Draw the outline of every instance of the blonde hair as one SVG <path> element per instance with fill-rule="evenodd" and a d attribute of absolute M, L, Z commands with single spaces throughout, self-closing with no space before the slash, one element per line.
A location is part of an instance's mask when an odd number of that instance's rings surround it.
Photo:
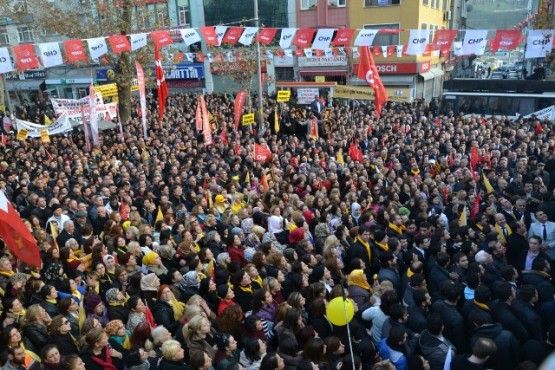
<path fill-rule="evenodd" d="M 192 318 L 189 321 L 183 328 L 183 335 L 186 340 L 190 338 L 192 336 L 191 335 L 195 334 L 201 329 L 204 324 L 205 321 L 208 321 L 208 319 L 200 315 L 197 315 Z"/>
<path fill-rule="evenodd" d="M 161 351 L 164 358 L 164 359 L 169 360 L 173 360 L 180 349 L 182 349 L 181 344 L 176 340 L 171 339 L 163 343 L 161 347 Z"/>
<path fill-rule="evenodd" d="M 136 241 L 132 241 L 130 242 L 129 242 L 127 247 L 127 251 L 133 255 L 136 255 L 136 250 L 139 249 L 140 251 L 140 244 Z"/>
<path fill-rule="evenodd" d="M 329 235 L 326 239 L 324 245 L 323 252 L 323 256 L 325 260 L 329 257 L 333 256 L 333 251 L 336 247 L 337 246 L 338 238 L 334 235 Z"/>
<path fill-rule="evenodd" d="M 37 304 L 33 304 L 35 305 L 32 305 L 26 310 L 25 315 L 22 322 L 22 329 L 27 325 L 31 323 L 35 323 L 39 321 L 39 318 L 43 311 L 44 310 L 41 305 Z"/>
<path fill-rule="evenodd" d="M 188 320 L 192 319 L 195 316 L 200 315 L 203 311 L 201 307 L 195 304 L 187 304 L 184 312 L 183 317 Z"/>

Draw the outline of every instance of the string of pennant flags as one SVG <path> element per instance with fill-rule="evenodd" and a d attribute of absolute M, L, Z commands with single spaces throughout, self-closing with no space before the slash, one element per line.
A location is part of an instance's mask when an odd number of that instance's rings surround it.
<path fill-rule="evenodd" d="M 520 29 L 506 30 L 434 30 L 431 43 L 430 30 L 378 29 L 351 29 L 269 28 L 225 26 L 209 26 L 198 28 L 177 29 L 185 45 L 190 46 L 203 40 L 209 45 L 215 47 L 244 45 L 249 47 L 255 40 L 269 47 L 266 51 L 269 58 L 272 54 L 290 56 L 331 56 L 340 53 L 353 53 L 355 57 L 358 47 L 368 46 L 376 56 L 381 54 L 385 57 L 409 55 L 446 55 L 452 51 L 455 56 L 475 55 L 479 56 L 484 54 L 488 45 L 493 53 L 499 50 L 515 50 L 525 41 L 525 58 L 543 58 L 552 51 L 555 29 L 528 30 L 525 34 Z M 149 34 L 156 49 L 160 49 L 175 42 L 168 29 L 127 35 L 116 34 L 111 36 L 22 45 L 0 48 L 0 74 L 31 69 L 54 67 L 60 65 L 80 62 L 97 61 L 109 52 L 116 54 L 126 51 L 134 51 L 147 46 Z M 410 32 L 407 45 L 372 46 L 376 36 L 380 34 L 399 34 L 403 32 Z M 184 53 L 188 60 L 203 62 L 207 56 L 210 62 L 223 61 L 222 53 L 197 53 Z M 228 60 L 241 55 L 240 49 L 234 53 L 222 48 Z M 269 50 L 281 30 L 276 48 Z M 464 33 L 461 41 L 455 41 L 460 32 Z M 10 56 L 10 48 L 13 55 L 14 65 Z M 84 46 L 84 40 L 87 44 L 87 52 Z"/>

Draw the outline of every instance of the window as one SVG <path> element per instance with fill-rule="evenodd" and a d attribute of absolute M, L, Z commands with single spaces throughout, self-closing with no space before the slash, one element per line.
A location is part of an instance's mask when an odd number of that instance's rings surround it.
<path fill-rule="evenodd" d="M 188 7 L 184 6 L 179 6 L 178 12 L 179 16 L 179 25 L 187 25 L 189 24 L 188 19 L 188 14 L 189 10 Z"/>
<path fill-rule="evenodd" d="M 278 81 L 295 81 L 294 73 L 294 69 L 290 67 L 275 67 L 275 79 Z"/>
<path fill-rule="evenodd" d="M 399 33 L 390 33 L 378 32 L 374 39 L 373 46 L 380 46 L 399 45 Z M 398 23 L 396 24 L 389 24 L 367 25 L 364 26 L 365 29 L 378 29 L 399 30 L 400 28 Z"/>
<path fill-rule="evenodd" d="M 318 0 L 301 0 L 301 10 L 304 10 L 312 8 L 317 6 L 317 4 Z"/>
<path fill-rule="evenodd" d="M 436 0 L 431 0 L 430 8 L 431 6 L 431 8 L 435 8 L 436 6 Z"/>
<path fill-rule="evenodd" d="M 18 29 L 19 42 L 31 42 L 34 40 L 33 33 L 32 29 L 27 26 L 20 26 L 16 29 Z"/>
<path fill-rule="evenodd" d="M 400 5 L 401 0 L 365 0 L 365 7 L 378 6 L 385 6 L 396 5 Z"/>
<path fill-rule="evenodd" d="M 447 0 L 443 0 L 443 6 L 442 10 L 445 11 L 449 10 L 447 8 Z"/>
<path fill-rule="evenodd" d="M 10 40 L 8 32 L 6 27 L 0 27 L 0 44 L 10 44 Z"/>
<path fill-rule="evenodd" d="M 346 5 L 346 0 L 328 0 L 328 5 L 330 6 L 341 7 L 345 7 Z"/>
<path fill-rule="evenodd" d="M 427 5 L 425 6 L 429 5 L 429 1 L 431 0 L 423 0 L 423 5 Z"/>

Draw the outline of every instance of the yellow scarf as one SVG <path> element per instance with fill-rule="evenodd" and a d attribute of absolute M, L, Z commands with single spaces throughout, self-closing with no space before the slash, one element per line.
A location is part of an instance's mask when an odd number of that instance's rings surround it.
<path fill-rule="evenodd" d="M 263 285 L 262 279 L 259 274 L 256 278 L 252 278 L 252 282 L 253 281 L 259 284 L 260 287 L 264 286 Z"/>
<path fill-rule="evenodd" d="M 170 305 L 172 306 L 174 314 L 174 318 L 176 321 L 180 321 L 183 317 L 185 311 L 186 305 L 182 302 L 181 302 L 174 297 L 171 298 Z"/>
<path fill-rule="evenodd" d="M 397 234 L 402 235 L 405 229 L 405 227 L 404 225 L 400 226 L 398 226 L 392 223 L 388 223 L 390 224 L 388 225 L 390 229 L 394 230 Z"/>
<path fill-rule="evenodd" d="M 79 343 L 75 337 L 70 333 L 69 334 L 73 342 L 78 349 L 79 349 Z"/>
<path fill-rule="evenodd" d="M 241 290 L 248 293 L 253 294 L 252 286 L 249 285 L 248 287 L 243 287 L 245 286 L 238 285 L 237 287 Z"/>
<path fill-rule="evenodd" d="M 418 169 L 411 169 L 411 173 L 416 176 L 417 175 L 421 174 L 420 173 L 420 170 Z"/>
<path fill-rule="evenodd" d="M 482 231 L 484 227 L 478 223 L 476 223 L 476 227 L 481 231 Z"/>
<path fill-rule="evenodd" d="M 39 363 L 41 363 L 41 361 L 40 357 L 33 352 L 29 350 L 26 349 L 23 342 L 21 342 L 19 343 L 19 347 L 20 347 L 24 350 L 26 358 L 25 359 L 25 364 L 27 368 L 30 366 L 33 361 Z M 8 347 L 12 348 L 9 346 L 8 346 Z"/>
<path fill-rule="evenodd" d="M 46 299 L 46 303 L 47 302 L 51 303 L 55 305 L 57 304 L 57 300 L 55 299 Z"/>
<path fill-rule="evenodd" d="M 369 243 L 365 241 L 361 238 L 358 235 L 355 240 L 361 243 L 365 248 L 367 252 L 368 256 L 368 261 L 371 261 L 372 259 L 372 255 Z"/>
<path fill-rule="evenodd" d="M 390 250 L 389 249 L 387 244 L 383 244 L 376 241 L 375 242 L 376 246 L 378 246 L 381 250 L 386 251 Z"/>
<path fill-rule="evenodd" d="M 505 246 L 507 243 L 507 241 L 504 235 L 500 226 L 496 223 L 495 226 L 496 229 L 498 234 L 501 238 L 502 240 L 502 242 Z M 509 237 L 512 233 L 512 231 L 508 224 L 505 226 Z"/>
<path fill-rule="evenodd" d="M 408 268 L 406 274 L 408 278 L 412 277 L 414 274 L 414 272 L 410 269 L 412 268 Z"/>
<path fill-rule="evenodd" d="M 481 303 L 477 302 L 474 298 L 473 302 L 476 306 L 484 310 L 488 311 L 490 310 L 488 305 L 486 304 Z"/>
<path fill-rule="evenodd" d="M 238 214 L 238 213 L 241 209 L 245 207 L 245 204 L 242 202 L 238 202 L 240 203 L 233 203 L 230 208 L 234 214 Z"/>
<path fill-rule="evenodd" d="M 15 274 L 15 272 L 11 270 L 9 271 L 0 271 L 0 275 L 4 275 L 5 276 L 10 277 Z"/>
<path fill-rule="evenodd" d="M 72 296 L 76 298 L 77 298 L 80 302 L 82 298 L 82 294 L 77 290 L 76 290 L 72 292 Z"/>

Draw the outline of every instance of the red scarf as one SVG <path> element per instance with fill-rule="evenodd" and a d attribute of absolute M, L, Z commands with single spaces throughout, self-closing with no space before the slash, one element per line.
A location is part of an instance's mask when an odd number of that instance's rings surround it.
<path fill-rule="evenodd" d="M 103 367 L 104 370 L 118 370 L 116 366 L 112 364 L 112 359 L 109 352 L 109 348 L 107 347 L 104 349 L 105 353 L 105 359 L 104 361 L 99 357 L 94 356 L 94 353 L 91 357 L 92 360 Z"/>

